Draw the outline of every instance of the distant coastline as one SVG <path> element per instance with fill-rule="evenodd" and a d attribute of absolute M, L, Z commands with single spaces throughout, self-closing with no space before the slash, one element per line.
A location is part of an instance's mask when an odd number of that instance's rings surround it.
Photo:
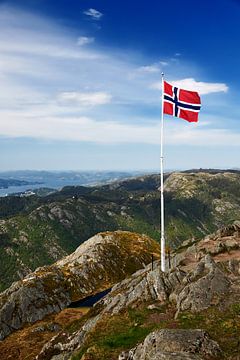
<path fill-rule="evenodd" d="M 131 172 L 115 171 L 84 171 L 80 172 L 68 171 L 64 172 L 36 171 L 18 171 L 4 172 L 0 173 L 0 198 L 9 195 L 33 191 L 40 188 L 46 188 L 58 190 L 65 186 L 76 186 L 80 185 L 85 186 L 92 186 L 106 184 L 115 181 L 145 174 L 146 172 L 135 171 Z"/>

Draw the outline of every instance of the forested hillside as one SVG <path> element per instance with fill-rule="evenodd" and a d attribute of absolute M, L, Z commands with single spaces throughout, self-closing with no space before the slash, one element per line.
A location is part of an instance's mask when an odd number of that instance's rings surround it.
<path fill-rule="evenodd" d="M 0 286 L 2 290 L 37 267 L 54 262 L 63 256 L 73 251 L 83 242 L 93 235 L 101 231 L 128 230 L 146 234 L 159 241 L 159 219 L 160 215 L 159 198 L 159 175 L 149 175 L 97 187 L 65 187 L 63 190 L 42 198 L 34 196 L 28 198 L 8 197 L 0 199 L 0 261 L 0 271 L 2 275 L 0 281 Z M 172 248 L 181 244 L 184 240 L 194 237 L 200 237 L 234 221 L 240 219 L 240 172 L 206 172 L 197 172 L 174 173 L 165 175 L 165 196 L 166 230 L 167 244 Z"/>

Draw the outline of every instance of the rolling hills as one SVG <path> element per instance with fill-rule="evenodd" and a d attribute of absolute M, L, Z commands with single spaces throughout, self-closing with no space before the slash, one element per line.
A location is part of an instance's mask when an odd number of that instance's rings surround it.
<path fill-rule="evenodd" d="M 59 191 L 44 197 L 33 196 L 28 198 L 8 197 L 0 199 L 0 271 L 2 275 L 0 281 L 0 289 L 4 290 L 14 281 L 22 278 L 38 267 L 52 263 L 75 250 L 79 245 L 98 232 L 107 231 L 124 230 L 147 234 L 154 239 L 159 240 L 159 219 L 160 215 L 159 200 L 159 175 L 148 175 L 101 186 L 89 187 L 66 187 Z M 191 172 L 171 173 L 165 175 L 166 232 L 168 245 L 172 248 L 176 248 L 186 239 L 196 239 L 214 231 L 221 226 L 240 219 L 240 171 L 192 171 Z"/>

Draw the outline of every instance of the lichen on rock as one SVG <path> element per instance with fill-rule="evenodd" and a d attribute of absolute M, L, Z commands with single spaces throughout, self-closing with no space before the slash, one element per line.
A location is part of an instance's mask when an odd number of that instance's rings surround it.
<path fill-rule="evenodd" d="M 0 339 L 2 339 L 15 330 L 20 328 L 27 323 L 32 323 L 41 319 L 48 314 L 59 312 L 71 303 L 110 288 L 116 283 L 127 277 L 137 270 L 142 268 L 148 264 L 151 260 L 151 253 L 158 257 L 159 249 L 159 245 L 153 240 L 146 236 L 133 233 L 117 231 L 98 234 L 85 243 L 78 247 L 74 253 L 57 262 L 53 265 L 36 269 L 36 271 L 30 274 L 21 281 L 15 283 L 0 295 Z"/>
<path fill-rule="evenodd" d="M 119 360 L 156 360 L 160 359 L 173 360 L 175 359 L 180 360 L 198 360 L 218 357 L 222 352 L 217 342 L 211 339 L 206 331 L 198 329 L 187 330 L 183 329 L 164 329 L 150 333 L 141 344 L 127 352 L 124 352 L 119 355 Z"/>

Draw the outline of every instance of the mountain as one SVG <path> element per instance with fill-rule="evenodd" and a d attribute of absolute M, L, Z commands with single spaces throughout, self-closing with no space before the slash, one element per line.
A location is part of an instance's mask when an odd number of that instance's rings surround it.
<path fill-rule="evenodd" d="M 192 239 L 173 252 L 170 261 L 170 266 L 165 273 L 161 273 L 159 261 L 147 265 L 113 286 L 110 291 L 90 309 L 64 309 L 57 314 L 49 315 L 32 325 L 25 325 L 23 329 L 15 331 L 0 343 L 2 360 L 24 359 L 49 360 L 118 360 L 221 360 L 239 360 L 240 319 L 240 311 L 239 301 L 240 295 L 240 223 L 236 222 L 231 225 L 222 228 L 198 241 Z M 13 304 L 13 298 L 5 295 L 5 307 L 1 307 L 1 314 L 13 314 L 3 319 L 2 326 L 7 324 L 9 320 L 25 313 L 18 310 L 31 294 L 36 277 L 31 284 L 21 286 L 25 291 L 25 297 L 19 296 L 15 298 L 15 308 Z M 56 264 L 61 267 L 72 264 L 71 271 L 79 266 L 74 261 L 79 258 L 77 252 Z M 138 235 L 133 236 L 137 236 L 134 247 L 144 240 Z M 85 261 L 86 270 L 91 268 L 91 261 Z M 104 269 L 104 264 L 98 260 L 98 266 Z M 32 274 L 23 283 L 30 283 Z M 15 289 L 13 285 L 5 294 Z M 87 243 L 79 248 L 88 247 Z M 80 256 L 89 252 L 82 251 Z M 147 244 L 154 244 L 148 239 Z M 108 243 L 104 248 L 108 250 Z M 26 312 L 32 310 L 27 307 Z M 106 267 L 107 272 L 111 268 Z M 114 253 L 113 258 L 118 255 Z"/>
<path fill-rule="evenodd" d="M 118 231 L 101 233 L 96 235 L 84 243 L 71 254 L 52 265 L 39 268 L 33 273 L 30 274 L 22 280 L 15 283 L 8 289 L 0 295 L 0 340 L 9 335 L 12 331 L 20 328 L 27 323 L 33 323 L 47 315 L 58 312 L 70 305 L 71 303 L 111 288 L 116 283 L 124 279 L 129 275 L 148 264 L 151 260 L 153 254 L 155 258 L 159 257 L 160 248 L 158 244 L 147 236 L 126 232 Z"/>
<path fill-rule="evenodd" d="M 65 187 L 61 190 L 44 197 L 32 196 L 28 198 L 8 197 L 0 199 L 0 270 L 2 275 L 0 281 L 0 289 L 4 290 L 14 281 L 22 278 L 38 267 L 50 264 L 75 250 L 79 245 L 98 232 L 107 231 L 123 230 L 144 233 L 156 240 L 159 240 L 159 175 L 148 175 L 121 181 L 117 181 L 107 185 L 91 187 L 71 186 Z M 236 171 L 228 172 L 211 171 L 171 173 L 165 175 L 165 206 L 167 243 L 173 249 L 179 246 L 187 239 L 199 239 L 203 236 L 216 230 L 224 224 L 228 224 L 240 218 L 240 173 Z"/>
<path fill-rule="evenodd" d="M 154 265 L 154 270 L 149 266 L 135 273 L 128 279 L 114 286 L 111 292 L 96 304 L 85 317 L 74 324 L 74 331 L 65 329 L 44 346 L 37 359 L 41 360 L 60 359 L 89 359 L 93 360 L 114 359 L 129 359 L 138 360 L 161 359 L 229 359 L 238 359 L 240 330 L 239 321 L 240 309 L 239 305 L 240 287 L 240 224 L 234 224 L 200 241 L 195 248 L 193 244 L 177 253 L 177 258 L 181 253 L 181 261 L 177 260 L 174 254 L 172 260 L 178 266 L 173 266 L 170 271 L 162 274 L 158 261 Z M 192 253 L 193 259 L 188 258 Z"/>

